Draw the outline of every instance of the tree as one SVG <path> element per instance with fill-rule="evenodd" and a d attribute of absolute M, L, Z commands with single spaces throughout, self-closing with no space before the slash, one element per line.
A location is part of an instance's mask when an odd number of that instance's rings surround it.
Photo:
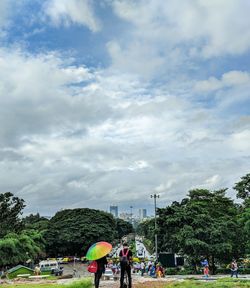
<path fill-rule="evenodd" d="M 235 184 L 234 188 L 237 192 L 237 198 L 240 198 L 244 200 L 250 198 L 250 173 L 240 178 L 242 180 Z"/>
<path fill-rule="evenodd" d="M 33 259 L 39 256 L 42 252 L 44 248 L 44 241 L 41 234 L 38 232 L 32 231 L 34 232 L 28 231 L 22 231 L 20 234 L 12 233 L 7 234 L 4 238 L 0 239 L 0 266 L 13 265 L 21 263 L 25 263 L 29 259 Z"/>
<path fill-rule="evenodd" d="M 47 253 L 52 256 L 63 255 L 76 255 L 85 254 L 89 246 L 94 243 L 100 241 L 106 241 L 111 242 L 117 238 L 116 224 L 115 220 L 111 214 L 97 210 L 85 208 L 80 209 L 68 209 L 57 212 L 55 215 L 50 221 L 48 229 L 45 234 Z"/>
<path fill-rule="evenodd" d="M 19 218 L 22 213 L 22 211 L 25 207 L 24 200 L 14 196 L 12 193 L 8 192 L 4 193 L 1 193 L 0 196 L 0 238 L 4 237 L 6 235 L 10 232 L 17 232 L 21 231 L 22 227 L 22 224 L 20 218 Z"/>
<path fill-rule="evenodd" d="M 199 263 L 202 256 L 209 258 L 213 269 L 215 260 L 225 262 L 229 261 L 233 257 L 239 257 L 243 252 L 242 245 L 242 229 L 237 221 L 238 209 L 237 205 L 230 199 L 225 196 L 226 189 L 211 192 L 205 189 L 196 189 L 189 192 L 188 197 L 179 202 L 175 202 L 170 206 L 163 209 L 158 209 L 159 247 L 162 251 L 171 250 L 175 252 L 190 256 L 195 263 Z"/>
<path fill-rule="evenodd" d="M 49 220 L 47 218 L 43 217 L 40 216 L 38 212 L 37 214 L 31 214 L 22 219 L 22 222 L 26 230 L 27 229 L 33 229 L 39 231 L 43 231 L 47 230 L 49 224 Z"/>
<path fill-rule="evenodd" d="M 128 233 L 133 233 L 134 231 L 132 224 L 127 221 L 125 221 L 121 219 L 117 218 L 119 219 L 116 219 L 116 229 L 118 234 L 118 238 L 120 239 L 124 236 L 130 234 Z"/>
<path fill-rule="evenodd" d="M 239 222 L 243 227 L 243 232 L 246 244 L 245 246 L 246 248 L 246 254 L 250 254 L 250 198 L 244 201 L 244 206 L 243 204 L 241 208 L 241 212 L 239 215 Z"/>

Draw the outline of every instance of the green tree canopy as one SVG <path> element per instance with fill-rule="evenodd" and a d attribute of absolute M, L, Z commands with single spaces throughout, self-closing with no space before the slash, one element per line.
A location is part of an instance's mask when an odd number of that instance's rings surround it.
<path fill-rule="evenodd" d="M 240 178 L 242 180 L 235 184 L 234 188 L 237 192 L 237 198 L 246 199 L 250 198 L 250 173 Z"/>
<path fill-rule="evenodd" d="M 37 214 L 31 214 L 22 219 L 22 222 L 26 230 L 27 229 L 32 229 L 40 231 L 44 231 L 47 229 L 49 224 L 49 220 L 47 218 L 43 217 L 40 216 L 38 212 Z"/>
<path fill-rule="evenodd" d="M 118 234 L 118 238 L 120 239 L 124 236 L 134 232 L 134 230 L 132 224 L 127 221 L 125 221 L 121 219 L 117 218 L 119 219 L 116 219 L 116 229 Z"/>
<path fill-rule="evenodd" d="M 17 232 L 21 230 L 22 228 L 22 224 L 20 218 L 20 216 L 22 213 L 23 208 L 25 207 L 24 200 L 14 196 L 12 193 L 8 192 L 4 193 L 1 193 L 0 196 L 0 238 L 4 237 L 6 235 L 11 232 Z"/>
<path fill-rule="evenodd" d="M 213 263 L 215 258 L 219 261 L 228 261 L 233 257 L 237 257 L 243 253 L 242 233 L 242 229 L 237 221 L 238 208 L 231 199 L 225 196 L 226 189 L 212 192 L 205 189 L 196 189 L 189 192 L 188 197 L 179 202 L 175 202 L 170 206 L 163 209 L 158 209 L 158 230 L 159 248 L 163 251 L 173 250 L 175 252 L 190 256 L 193 260 L 198 262 L 202 256 L 212 259 Z"/>
<path fill-rule="evenodd" d="M 44 248 L 44 241 L 41 234 L 36 231 L 22 231 L 20 234 L 12 233 L 7 234 L 4 238 L 0 239 L 0 266 L 9 265 L 13 265 L 21 263 L 25 263 L 29 259 L 33 259 L 39 256 L 42 252 Z"/>
<path fill-rule="evenodd" d="M 85 254 L 88 247 L 92 244 L 99 241 L 106 241 L 111 242 L 117 238 L 116 224 L 115 220 L 111 214 L 97 210 L 85 208 L 80 209 L 68 209 L 57 212 L 54 217 L 50 220 L 49 226 L 45 236 L 47 244 L 47 251 L 51 256 L 64 255 L 76 255 Z"/>

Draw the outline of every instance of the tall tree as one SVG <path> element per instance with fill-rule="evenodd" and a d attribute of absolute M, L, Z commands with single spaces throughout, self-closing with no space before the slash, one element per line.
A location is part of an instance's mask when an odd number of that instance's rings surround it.
<path fill-rule="evenodd" d="M 127 221 L 125 221 L 121 219 L 117 218 L 119 219 L 116 219 L 116 229 L 118 234 L 118 238 L 120 239 L 124 236 L 130 234 L 128 233 L 133 233 L 134 231 L 132 224 Z"/>
<path fill-rule="evenodd" d="M 242 229 L 237 221 L 238 208 L 231 199 L 225 196 L 226 189 L 212 192 L 205 189 L 196 189 L 189 192 L 188 198 L 183 199 L 181 203 L 175 202 L 167 208 L 158 210 L 158 223 L 160 239 L 159 244 L 160 249 L 164 251 L 171 249 L 175 252 L 183 254 L 192 257 L 193 261 L 198 262 L 202 256 L 209 258 L 213 269 L 215 260 L 220 261 L 228 261 L 233 257 L 237 257 L 243 253 L 241 239 Z"/>
<path fill-rule="evenodd" d="M 37 214 L 31 214 L 22 219 L 22 222 L 26 230 L 27 229 L 33 229 L 39 231 L 44 231 L 48 228 L 49 222 L 49 221 L 47 218 L 43 217 L 40 216 L 38 212 Z"/>
<path fill-rule="evenodd" d="M 32 231 L 23 231 L 19 234 L 13 233 L 8 233 L 4 238 L 0 239 L 0 266 L 9 265 L 13 265 L 21 263 L 25 263 L 29 259 L 33 259 L 39 256 L 44 249 L 44 241 L 41 234 L 35 231 L 31 232 Z"/>
<path fill-rule="evenodd" d="M 89 246 L 94 243 L 100 241 L 106 241 L 111 242 L 115 239 L 117 239 L 116 225 L 115 220 L 111 214 L 102 211 L 85 208 L 80 209 L 68 209 L 57 212 L 54 217 L 50 220 L 49 226 L 45 236 L 47 244 L 47 251 L 50 256 L 65 255 L 76 255 L 84 254 Z"/>
<path fill-rule="evenodd" d="M 25 207 L 24 200 L 14 196 L 12 193 L 8 192 L 4 193 L 1 193 L 0 196 L 0 238 L 4 237 L 6 235 L 11 232 L 19 232 L 22 228 L 22 223 L 20 219 L 20 214 L 21 216 L 23 208 Z"/>
<path fill-rule="evenodd" d="M 241 176 L 241 181 L 237 182 L 234 187 L 234 188 L 237 192 L 237 198 L 240 198 L 244 200 L 250 198 L 250 173 L 242 177 Z"/>

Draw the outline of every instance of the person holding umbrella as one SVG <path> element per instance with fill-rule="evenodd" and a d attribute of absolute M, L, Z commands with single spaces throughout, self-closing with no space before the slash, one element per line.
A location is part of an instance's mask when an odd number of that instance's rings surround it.
<path fill-rule="evenodd" d="M 105 255 L 104 257 L 101 258 L 96 260 L 97 264 L 97 272 L 95 274 L 95 278 L 94 282 L 95 284 L 95 288 L 99 288 L 99 285 L 102 274 L 105 273 L 105 269 L 108 262 L 107 263 L 107 259 Z"/>
<path fill-rule="evenodd" d="M 98 242 L 94 244 L 89 248 L 87 252 L 86 257 L 89 260 L 95 260 L 97 264 L 97 269 L 95 273 L 95 281 L 94 279 L 95 284 L 95 288 L 99 288 L 100 279 L 102 275 L 105 271 L 105 267 L 107 264 L 107 260 L 106 255 L 112 250 L 112 246 L 110 243 L 102 241 L 103 242 Z"/>

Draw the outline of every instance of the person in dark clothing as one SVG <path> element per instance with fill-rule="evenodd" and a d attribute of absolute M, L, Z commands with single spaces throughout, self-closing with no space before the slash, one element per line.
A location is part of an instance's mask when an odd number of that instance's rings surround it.
<path fill-rule="evenodd" d="M 106 256 L 103 257 L 97 260 L 96 261 L 98 265 L 97 272 L 95 274 L 95 288 L 99 288 L 100 279 L 102 275 L 105 271 L 105 267 L 107 264 L 107 260 Z"/>
<path fill-rule="evenodd" d="M 132 255 L 132 251 L 128 248 L 127 242 L 123 244 L 123 249 L 121 250 L 119 254 L 120 260 L 121 273 L 120 278 L 120 288 L 123 288 L 124 278 L 125 270 L 128 276 L 129 287 L 127 288 L 132 288 L 131 270 Z"/>

